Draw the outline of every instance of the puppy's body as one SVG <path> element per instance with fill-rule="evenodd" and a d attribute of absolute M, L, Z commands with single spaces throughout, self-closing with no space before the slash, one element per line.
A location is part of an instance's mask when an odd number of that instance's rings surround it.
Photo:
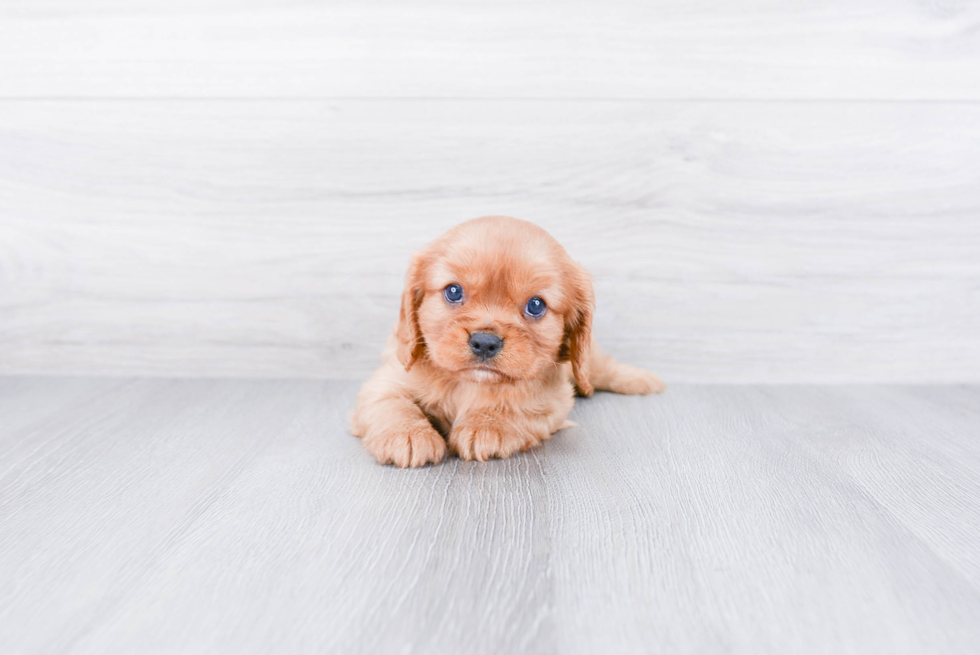
<path fill-rule="evenodd" d="M 596 389 L 635 394 L 655 393 L 665 388 L 661 380 L 649 372 L 614 361 L 603 355 L 590 336 L 594 301 L 590 277 L 548 233 L 532 224 L 507 217 L 485 217 L 458 225 L 414 256 L 406 280 L 399 319 L 382 356 L 383 366 L 364 384 L 351 417 L 352 431 L 379 462 L 414 467 L 442 460 L 448 448 L 464 459 L 486 460 L 535 447 L 566 425 L 576 390 L 587 397 Z"/>

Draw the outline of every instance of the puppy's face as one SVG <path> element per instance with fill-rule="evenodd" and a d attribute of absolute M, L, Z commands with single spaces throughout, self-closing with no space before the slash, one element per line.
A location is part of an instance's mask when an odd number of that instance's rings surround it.
<path fill-rule="evenodd" d="M 593 300 L 590 278 L 549 234 L 530 223 L 503 217 L 487 217 L 458 225 L 414 257 L 407 279 L 398 329 L 399 358 L 408 369 L 422 356 L 446 376 L 477 382 L 492 383 L 534 379 L 563 361 L 571 360 L 580 391 L 590 392 L 584 369 L 590 335 Z"/>

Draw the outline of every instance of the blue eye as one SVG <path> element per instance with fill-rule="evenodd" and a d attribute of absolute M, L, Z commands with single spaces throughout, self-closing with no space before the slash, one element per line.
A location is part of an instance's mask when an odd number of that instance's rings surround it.
<path fill-rule="evenodd" d="M 546 308 L 544 300 L 536 296 L 529 300 L 524 310 L 525 314 L 531 317 L 538 318 L 544 315 Z"/>
<path fill-rule="evenodd" d="M 463 299 L 463 291 L 460 285 L 454 283 L 447 286 L 444 290 L 444 296 L 447 301 L 451 303 L 461 303 Z"/>

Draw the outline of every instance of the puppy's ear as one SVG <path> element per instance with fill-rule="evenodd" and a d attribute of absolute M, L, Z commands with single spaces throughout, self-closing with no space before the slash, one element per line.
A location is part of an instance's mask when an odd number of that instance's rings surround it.
<path fill-rule="evenodd" d="M 592 396 L 593 386 L 590 380 L 590 352 L 593 315 L 595 303 L 591 277 L 583 268 L 573 263 L 566 277 L 569 292 L 571 296 L 571 305 L 565 315 L 564 338 L 561 350 L 563 358 L 571 361 L 574 380 L 579 393 L 584 396 Z"/>
<path fill-rule="evenodd" d="M 424 271 L 426 264 L 426 256 L 420 252 L 413 255 L 406 277 L 401 303 L 398 322 L 395 333 L 397 345 L 396 355 L 407 371 L 424 353 L 425 345 L 419 325 L 418 316 L 418 311 L 424 297 Z"/>

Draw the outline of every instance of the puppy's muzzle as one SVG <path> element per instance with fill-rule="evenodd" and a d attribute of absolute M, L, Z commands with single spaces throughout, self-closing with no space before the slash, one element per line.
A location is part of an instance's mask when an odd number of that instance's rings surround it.
<path fill-rule="evenodd" d="M 503 340 L 497 335 L 487 332 L 477 332 L 470 335 L 469 344 L 471 350 L 476 357 L 484 361 L 490 360 L 498 354 L 502 348 L 503 344 Z"/>

